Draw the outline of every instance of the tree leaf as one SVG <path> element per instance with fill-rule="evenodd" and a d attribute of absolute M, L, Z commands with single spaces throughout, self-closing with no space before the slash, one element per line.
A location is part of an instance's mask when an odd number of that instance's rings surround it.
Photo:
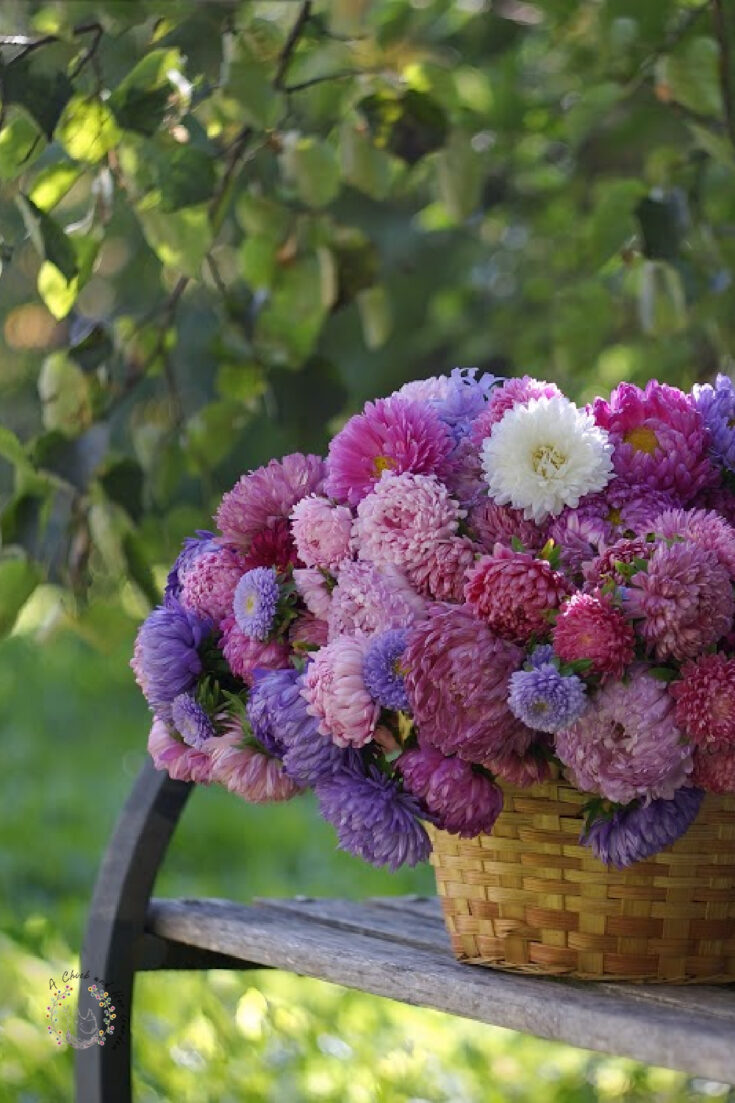
<path fill-rule="evenodd" d="M 299 196 L 308 206 L 319 208 L 327 205 L 335 199 L 340 189 L 340 174 L 337 156 L 332 146 L 325 142 L 310 137 L 301 138 L 286 147 L 281 159 L 284 170 L 287 176 L 294 185 Z"/>
<path fill-rule="evenodd" d="M 121 132 L 109 107 L 97 98 L 76 94 L 67 103 L 56 129 L 56 137 L 73 160 L 91 163 L 99 162 L 122 138 Z"/>
<path fill-rule="evenodd" d="M 99 477 L 99 481 L 109 499 L 124 508 L 134 522 L 138 522 L 143 517 L 143 499 L 144 473 L 139 463 L 130 457 L 124 457 L 116 461 L 109 463 L 106 469 Z"/>
<path fill-rule="evenodd" d="M 22 549 L 8 549 L 0 553 L 0 637 L 5 636 L 11 631 L 22 608 L 41 580 L 42 576 L 40 569 L 28 559 Z"/>
<path fill-rule="evenodd" d="M 67 162 L 52 164 L 43 169 L 37 176 L 29 193 L 29 197 L 36 207 L 45 212 L 50 211 L 68 192 L 82 174 L 82 166 Z"/>
<path fill-rule="evenodd" d="M 679 46 L 676 51 L 660 58 L 656 67 L 657 93 L 665 101 L 671 99 L 700 114 L 722 117 L 722 102 L 718 68 L 719 49 L 715 40 L 709 36 L 698 36 Z"/>
<path fill-rule="evenodd" d="M 329 305 L 324 299 L 323 268 L 318 257 L 312 254 L 298 259 L 282 271 L 268 301 L 258 316 L 255 333 L 257 342 L 264 355 L 280 366 L 298 367 L 313 349 Z"/>
<path fill-rule="evenodd" d="M 129 576 L 142 592 L 152 606 L 157 605 L 160 599 L 160 593 L 155 581 L 151 567 L 146 557 L 142 541 L 136 532 L 131 529 L 123 533 L 121 545 Z"/>
<path fill-rule="evenodd" d="M 480 199 L 482 176 L 480 159 L 473 149 L 468 136 L 456 131 L 451 136 L 446 148 L 436 155 L 437 186 L 441 200 L 450 215 L 456 220 L 464 220 L 477 206 Z"/>
<path fill-rule="evenodd" d="M 38 380 L 38 392 L 43 405 L 43 424 L 48 430 L 57 429 L 69 435 L 77 435 L 90 424 L 92 415 L 89 386 L 87 378 L 78 366 L 71 361 L 64 352 L 55 352 L 45 359 Z"/>
<path fill-rule="evenodd" d="M 39 207 L 27 196 L 21 193 L 16 198 L 16 202 L 22 214 L 26 228 L 33 244 L 40 256 L 54 266 L 68 283 L 78 273 L 78 263 L 75 249 L 70 239 L 56 221 Z"/>
<path fill-rule="evenodd" d="M 385 289 L 381 284 L 362 290 L 356 297 L 357 305 L 359 310 L 365 344 L 370 349 L 377 349 L 383 346 L 390 335 L 392 324 L 392 318 L 389 300 Z"/>
<path fill-rule="evenodd" d="M 173 143 L 168 147 L 157 151 L 157 178 L 161 196 L 161 211 L 171 212 L 201 203 L 211 198 L 216 182 L 216 173 L 214 160 L 207 152 L 194 147 Z"/>
<path fill-rule="evenodd" d="M 90 277 L 99 248 L 99 242 L 90 235 L 83 237 L 70 238 L 76 258 L 77 274 L 67 282 L 56 266 L 48 261 L 44 262 L 40 267 L 37 279 L 37 287 L 42 299 L 53 316 L 59 320 L 64 318 L 73 307 L 80 292 Z"/>
<path fill-rule="evenodd" d="M 34 53 L 25 57 L 19 56 L 2 69 L 3 96 L 6 103 L 20 104 L 38 124 L 48 140 L 52 138 L 54 130 L 64 107 L 74 92 L 73 86 L 67 75 L 59 68 L 44 69 L 40 60 Z"/>
<path fill-rule="evenodd" d="M 0 130 L 0 180 L 13 180 L 21 173 L 29 168 L 45 148 L 45 142 L 40 129 L 25 113 L 19 112 Z"/>
<path fill-rule="evenodd" d="M 15 466 L 26 466 L 29 462 L 24 447 L 10 428 L 0 425 L 0 455 Z"/>
<path fill-rule="evenodd" d="M 193 278 L 198 278 L 202 261 L 211 244 L 212 235 L 207 206 L 201 205 L 170 213 L 157 210 L 139 211 L 140 222 L 147 240 L 163 264 Z"/>
<path fill-rule="evenodd" d="M 135 65 L 114 91 L 107 102 L 121 128 L 151 137 L 156 133 L 164 117 L 173 88 L 168 72 L 181 69 L 182 61 L 179 49 L 156 49 L 151 51 Z"/>

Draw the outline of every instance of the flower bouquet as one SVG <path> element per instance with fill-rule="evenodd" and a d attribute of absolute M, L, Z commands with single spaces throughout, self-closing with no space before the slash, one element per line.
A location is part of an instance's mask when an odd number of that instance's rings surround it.
<path fill-rule="evenodd" d="M 526 376 L 503 381 L 469 368 L 448 375 L 410 383 L 351 418 L 331 442 L 326 459 L 294 453 L 245 475 L 222 499 L 215 517 L 217 532 L 202 531 L 186 542 L 169 575 L 164 600 L 139 629 L 132 666 L 154 716 L 148 747 L 156 766 L 178 779 L 220 784 L 250 802 L 287 800 L 313 787 L 321 814 L 335 827 L 340 848 L 390 869 L 432 858 L 455 951 L 463 959 L 529 971 L 666 980 L 735 980 L 735 618 L 735 386 L 723 376 L 688 393 L 652 380 L 643 390 L 626 382 L 582 410 L 552 385 Z"/>

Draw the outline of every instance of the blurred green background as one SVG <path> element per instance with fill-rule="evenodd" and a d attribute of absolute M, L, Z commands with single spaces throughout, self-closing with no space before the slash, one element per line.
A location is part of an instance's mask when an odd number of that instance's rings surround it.
<path fill-rule="evenodd" d="M 732 368 L 735 244 L 735 14 L 725 1 L 640 0 L 340 0 L 310 3 L 3 0 L 0 28 L 0 633 L 0 715 L 6 779 L 0 810 L 0 1101 L 62 1101 L 71 1097 L 71 1053 L 52 1046 L 43 1020 L 49 978 L 76 963 L 95 868 L 119 808 L 143 760 L 148 715 L 127 666 L 136 624 L 154 603 L 183 535 L 207 524 L 218 498 L 244 470 L 291 449 L 324 450 L 330 435 L 365 399 L 457 365 L 553 378 L 580 402 L 626 378 L 640 383 L 653 376 L 685 387 Z M 144 975 L 135 990 L 137 1100 L 544 1101 L 735 1099 L 730 1089 L 285 976 L 213 973 L 206 976 Z M 159 894 L 216 895 L 431 892 L 430 869 L 383 874 L 340 854 L 308 796 L 285 806 L 251 808 L 222 791 L 196 791 L 157 886 Z"/>

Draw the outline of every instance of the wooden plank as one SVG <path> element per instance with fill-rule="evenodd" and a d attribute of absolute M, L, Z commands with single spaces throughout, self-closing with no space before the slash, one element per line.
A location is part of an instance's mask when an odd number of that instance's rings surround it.
<path fill-rule="evenodd" d="M 400 944 L 451 953 L 449 938 L 441 920 L 420 916 L 420 923 L 416 922 L 416 911 L 381 908 L 377 901 L 360 901 L 357 908 L 354 901 L 298 897 L 294 898 L 264 899 L 256 898 L 253 903 L 289 913 L 304 916 L 340 929 L 379 938 L 385 938 Z"/>
<path fill-rule="evenodd" d="M 451 958 L 433 920 L 422 927 L 417 915 L 412 937 L 426 943 L 421 947 L 390 940 L 384 927 L 377 937 L 368 932 L 361 903 L 340 901 L 335 922 L 330 921 L 327 902 L 300 901 L 300 908 L 292 910 L 280 902 L 246 906 L 222 900 L 153 900 L 147 928 L 159 936 L 252 963 L 274 967 L 372 993 L 595 1050 L 617 1054 L 727 1083 L 735 1083 L 735 992 L 731 991 L 656 988 L 655 997 L 633 985 L 593 984 L 523 976 L 459 964 Z M 364 930 L 345 930 L 349 908 L 354 908 L 354 925 Z"/>

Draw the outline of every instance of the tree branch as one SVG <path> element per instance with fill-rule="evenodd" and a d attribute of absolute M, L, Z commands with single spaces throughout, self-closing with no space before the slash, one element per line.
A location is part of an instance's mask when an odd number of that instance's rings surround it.
<path fill-rule="evenodd" d="M 177 282 L 173 290 L 164 302 L 156 307 L 141 324 L 141 328 L 159 313 L 163 312 L 162 320 L 158 328 L 158 334 L 153 349 L 140 364 L 132 365 L 125 380 L 107 407 L 107 415 L 141 383 L 159 356 L 163 357 L 164 372 L 172 402 L 176 421 L 180 423 L 182 412 L 181 401 L 165 347 L 167 332 L 174 320 L 179 302 L 190 281 L 190 277 L 182 275 Z"/>
<path fill-rule="evenodd" d="M 733 145 L 735 145 L 735 101 L 733 95 L 732 60 L 726 15 L 723 0 L 713 0 L 713 18 L 716 35 L 719 47 L 719 74 L 724 116 L 728 135 Z"/>
<path fill-rule="evenodd" d="M 35 38 L 24 35 L 0 35 L 0 46 L 21 46 L 21 50 L 14 60 L 18 60 L 23 58 L 40 47 L 61 41 L 59 35 L 50 34 Z M 95 35 L 95 39 L 83 58 L 81 63 L 70 76 L 76 76 L 81 69 L 97 50 L 103 31 L 102 25 L 97 21 L 79 24 L 73 28 L 73 36 L 79 36 L 90 33 Z"/>
<path fill-rule="evenodd" d="M 311 0 L 304 0 L 296 19 L 280 55 L 277 69 L 273 82 L 273 87 L 278 90 L 288 91 L 284 86 L 285 75 L 295 49 L 311 16 L 312 5 Z"/>
<path fill-rule="evenodd" d="M 287 94 L 297 92 L 328 81 L 344 79 L 382 71 L 381 67 L 373 67 L 371 68 L 338 70 L 332 73 L 321 75 L 293 84 L 285 86 L 283 89 Z"/>

